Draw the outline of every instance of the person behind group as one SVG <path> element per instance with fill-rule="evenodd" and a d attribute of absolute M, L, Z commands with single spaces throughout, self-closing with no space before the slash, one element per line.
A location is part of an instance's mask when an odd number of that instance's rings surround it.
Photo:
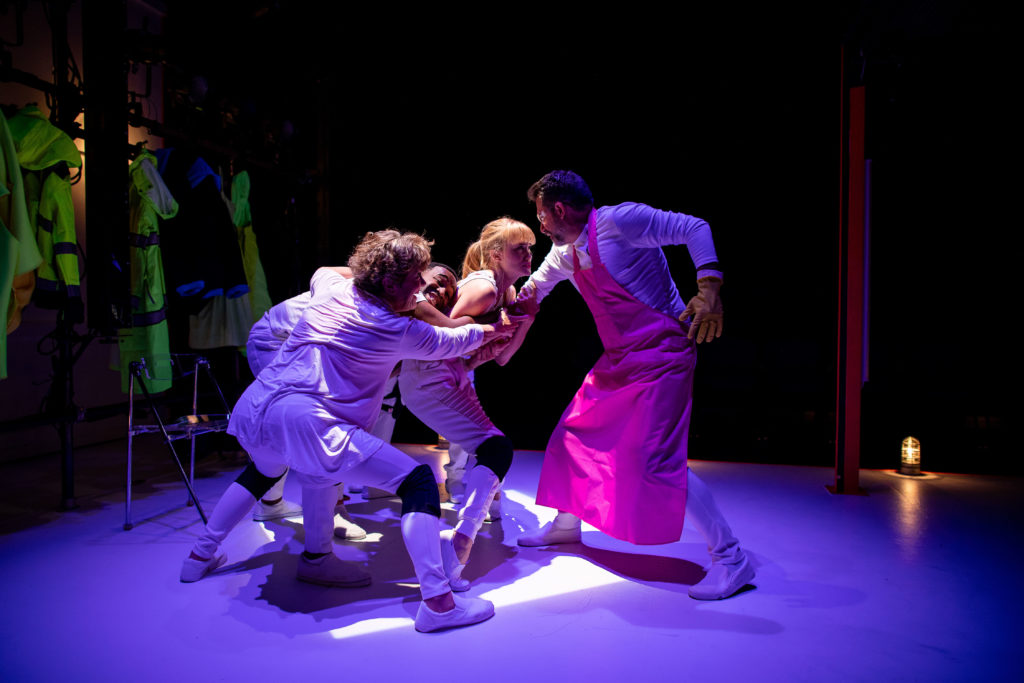
<path fill-rule="evenodd" d="M 493 604 L 483 599 L 453 596 L 444 570 L 439 537 L 440 498 L 429 466 L 421 465 L 369 432 L 379 412 L 387 379 L 402 358 L 437 360 L 469 353 L 490 340 L 511 333 L 513 326 L 469 325 L 446 330 L 400 314 L 415 307 L 415 296 L 424 283 L 421 273 L 430 262 L 429 243 L 418 235 L 387 230 L 366 235 L 348 260 L 354 279 L 345 278 L 334 268 L 319 268 L 310 280 L 311 303 L 272 362 L 243 393 L 233 410 L 228 430 L 249 453 L 253 461 L 222 496 L 181 570 L 181 581 L 195 581 L 225 562 L 221 541 L 277 479 L 289 469 L 301 485 L 306 547 L 298 562 L 297 578 L 310 583 L 343 587 L 366 586 L 371 578 L 362 568 L 340 560 L 332 551 L 333 512 L 337 497 L 335 485 L 340 478 L 398 493 L 402 500 L 401 531 L 420 586 L 422 599 L 415 620 L 416 630 L 427 631 L 475 623 L 493 616 Z"/>
<path fill-rule="evenodd" d="M 547 444 L 536 502 L 559 510 L 553 521 L 517 539 L 520 546 L 536 546 L 580 541 L 580 518 L 613 537 L 639 544 L 658 544 L 680 540 L 684 516 L 706 539 L 712 562 L 706 576 L 688 591 L 694 599 L 722 599 L 735 593 L 754 578 L 755 572 L 704 483 L 687 467 L 687 444 L 696 343 L 709 342 L 722 334 L 722 310 L 719 294 L 722 277 L 709 226 L 699 218 L 631 203 L 595 208 L 591 190 L 580 176 L 570 171 L 552 171 L 533 184 L 527 194 L 535 206 L 542 232 L 554 242 L 549 254 L 522 289 L 538 304 L 558 281 L 567 279 L 575 285 L 592 311 L 604 352 L 561 417 Z M 696 268 L 698 294 L 684 306 L 674 283 L 661 246 L 685 243 Z M 530 325 L 528 320 L 516 332 L 519 341 Z"/>
<path fill-rule="evenodd" d="M 512 462 L 513 448 L 512 441 L 496 427 L 484 411 L 468 374 L 471 369 L 491 358 L 503 366 L 519 346 L 500 339 L 480 349 L 471 359 L 455 358 L 440 361 L 424 360 L 405 361 L 399 377 L 399 385 L 404 405 L 427 426 L 475 456 L 475 463 L 464 476 L 465 493 L 455 530 L 442 532 L 442 548 L 452 590 L 468 590 L 469 582 L 461 578 L 462 570 L 469 559 L 476 536 L 489 511 L 492 500 Z M 458 320 L 467 315 L 479 321 L 495 319 L 516 300 L 515 281 L 530 274 L 534 234 L 527 226 L 510 218 L 500 218 L 487 224 L 466 253 L 451 317 Z"/>
<path fill-rule="evenodd" d="M 270 364 L 311 301 L 311 293 L 307 291 L 271 307 L 250 329 L 246 346 L 246 356 L 254 379 L 264 367 Z M 253 512 L 253 521 L 268 521 L 301 515 L 301 506 L 284 499 L 284 490 L 287 472 L 257 502 Z M 365 538 L 367 532 L 350 518 L 343 502 L 344 484 L 339 482 L 334 534 L 338 538 L 353 540 Z M 387 425 L 387 397 L 372 432 L 386 441 L 389 437 L 380 433 Z"/>

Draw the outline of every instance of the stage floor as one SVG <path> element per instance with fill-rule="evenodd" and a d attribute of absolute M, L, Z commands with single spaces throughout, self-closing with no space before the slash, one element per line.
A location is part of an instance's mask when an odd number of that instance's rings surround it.
<path fill-rule="evenodd" d="M 465 576 L 474 580 L 470 593 L 495 602 L 497 616 L 482 625 L 424 636 L 412 628 L 419 591 L 399 533 L 398 499 L 349 500 L 348 511 L 370 534 L 364 541 L 336 542 L 338 556 L 366 564 L 375 582 L 365 589 L 329 589 L 300 583 L 293 577 L 303 538 L 300 520 L 242 524 L 227 538 L 227 565 L 193 585 L 178 582 L 179 567 L 201 528 L 196 509 L 183 507 L 184 486 L 172 476 L 152 476 L 135 487 L 134 528 L 124 532 L 123 443 L 81 450 L 77 511 L 53 512 L 60 472 L 56 456 L 0 466 L 12 492 L 0 506 L 4 520 L 0 542 L 0 679 L 7 681 L 285 681 L 308 675 L 362 683 L 405 680 L 499 681 L 933 681 L 1024 680 L 1024 664 L 1016 652 L 1017 610 L 1024 606 L 1019 571 L 1022 554 L 1022 479 L 944 474 L 914 479 L 883 471 L 862 471 L 863 496 L 835 496 L 827 491 L 831 469 L 693 461 L 758 569 L 753 586 L 727 601 L 699 602 L 687 597 L 687 588 L 702 577 L 707 550 L 689 527 L 678 544 L 632 547 L 585 526 L 582 544 L 544 549 L 517 548 L 516 535 L 553 517 L 553 511 L 533 504 L 542 454 L 520 451 L 506 481 L 502 521 L 484 526 Z M 201 466 L 196 490 L 207 511 L 238 472 L 237 462 Z M 289 481 L 286 495 L 298 502 L 299 490 Z M 139 477 L 148 476 L 140 455 Z M 165 455 L 150 445 L 154 459 Z"/>

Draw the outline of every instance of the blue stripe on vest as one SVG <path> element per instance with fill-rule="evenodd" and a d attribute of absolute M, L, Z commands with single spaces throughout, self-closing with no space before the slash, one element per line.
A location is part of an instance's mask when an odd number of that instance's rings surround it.
<path fill-rule="evenodd" d="M 55 255 L 60 254 L 77 254 L 77 244 L 73 242 L 55 242 L 53 245 L 54 253 Z"/>
<path fill-rule="evenodd" d="M 198 280 L 193 282 L 181 285 L 175 288 L 175 291 L 181 296 L 194 296 L 199 294 L 205 286 L 205 281 L 201 280 Z"/>
<path fill-rule="evenodd" d="M 144 235 L 136 233 L 129 233 L 129 246 L 142 248 L 161 244 L 160 243 L 160 237 L 159 233 L 152 233 L 148 235 Z"/>
<path fill-rule="evenodd" d="M 53 233 L 53 221 L 39 215 L 37 220 L 38 226 L 48 232 Z"/>
<path fill-rule="evenodd" d="M 240 284 L 242 285 L 237 285 L 227 290 L 226 297 L 229 299 L 237 298 L 249 292 L 249 288 L 247 284 Z"/>
<path fill-rule="evenodd" d="M 153 325 L 163 321 L 166 319 L 166 308 L 162 308 L 159 310 L 148 313 L 138 314 L 132 314 L 133 327 L 139 327 Z"/>
<path fill-rule="evenodd" d="M 35 289 L 46 292 L 59 292 L 65 294 L 70 298 L 77 298 L 81 296 L 81 290 L 79 285 L 67 285 L 58 281 L 43 277 L 37 275 Z"/>

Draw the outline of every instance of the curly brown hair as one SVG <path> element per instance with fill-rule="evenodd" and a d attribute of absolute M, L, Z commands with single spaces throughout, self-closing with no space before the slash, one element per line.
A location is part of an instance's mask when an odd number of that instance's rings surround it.
<path fill-rule="evenodd" d="M 377 296 L 385 295 L 385 282 L 398 283 L 404 280 L 414 269 L 425 270 L 431 262 L 430 246 L 434 243 L 415 233 L 401 233 L 396 230 L 390 229 L 376 232 L 368 232 L 354 250 L 347 263 L 353 273 L 355 285 L 361 289 Z"/>

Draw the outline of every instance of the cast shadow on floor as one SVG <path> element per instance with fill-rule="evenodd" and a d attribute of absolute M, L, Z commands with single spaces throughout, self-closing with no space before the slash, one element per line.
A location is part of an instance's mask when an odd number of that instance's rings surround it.
<path fill-rule="evenodd" d="M 331 588 L 303 583 L 296 579 L 296 567 L 305 536 L 299 520 L 277 520 L 265 523 L 274 533 L 274 540 L 263 545 L 245 559 L 220 568 L 204 581 L 232 575 L 252 575 L 254 580 L 241 583 L 231 609 L 237 618 L 245 621 L 277 623 L 287 633 L 322 631 L 324 621 L 339 629 L 385 613 L 394 616 L 395 601 L 401 602 L 401 613 L 413 618 L 420 599 L 419 588 L 400 530 L 400 501 L 386 498 L 366 501 L 350 500 L 346 505 L 351 518 L 366 530 L 367 539 L 335 542 L 335 552 L 341 559 L 361 566 L 373 576 L 372 585 L 359 588 Z M 598 547 L 584 542 L 541 548 L 519 548 L 514 541 L 519 529 L 536 526 L 536 517 L 521 504 L 505 499 L 501 521 L 482 526 L 463 576 L 473 582 L 468 595 L 476 595 L 520 580 L 548 566 L 558 556 L 578 556 L 627 581 L 660 584 L 673 593 L 682 593 L 705 576 L 700 565 L 684 559 L 645 553 L 639 546 L 636 553 Z M 454 526 L 458 513 L 446 508 L 442 514 L 442 528 Z M 585 532 L 584 541 L 593 534 L 597 540 L 600 532 Z M 308 620 L 289 619 L 288 615 L 307 616 Z M 745 586 L 741 593 L 752 590 L 754 586 Z M 269 610 L 274 616 L 258 615 Z"/>

